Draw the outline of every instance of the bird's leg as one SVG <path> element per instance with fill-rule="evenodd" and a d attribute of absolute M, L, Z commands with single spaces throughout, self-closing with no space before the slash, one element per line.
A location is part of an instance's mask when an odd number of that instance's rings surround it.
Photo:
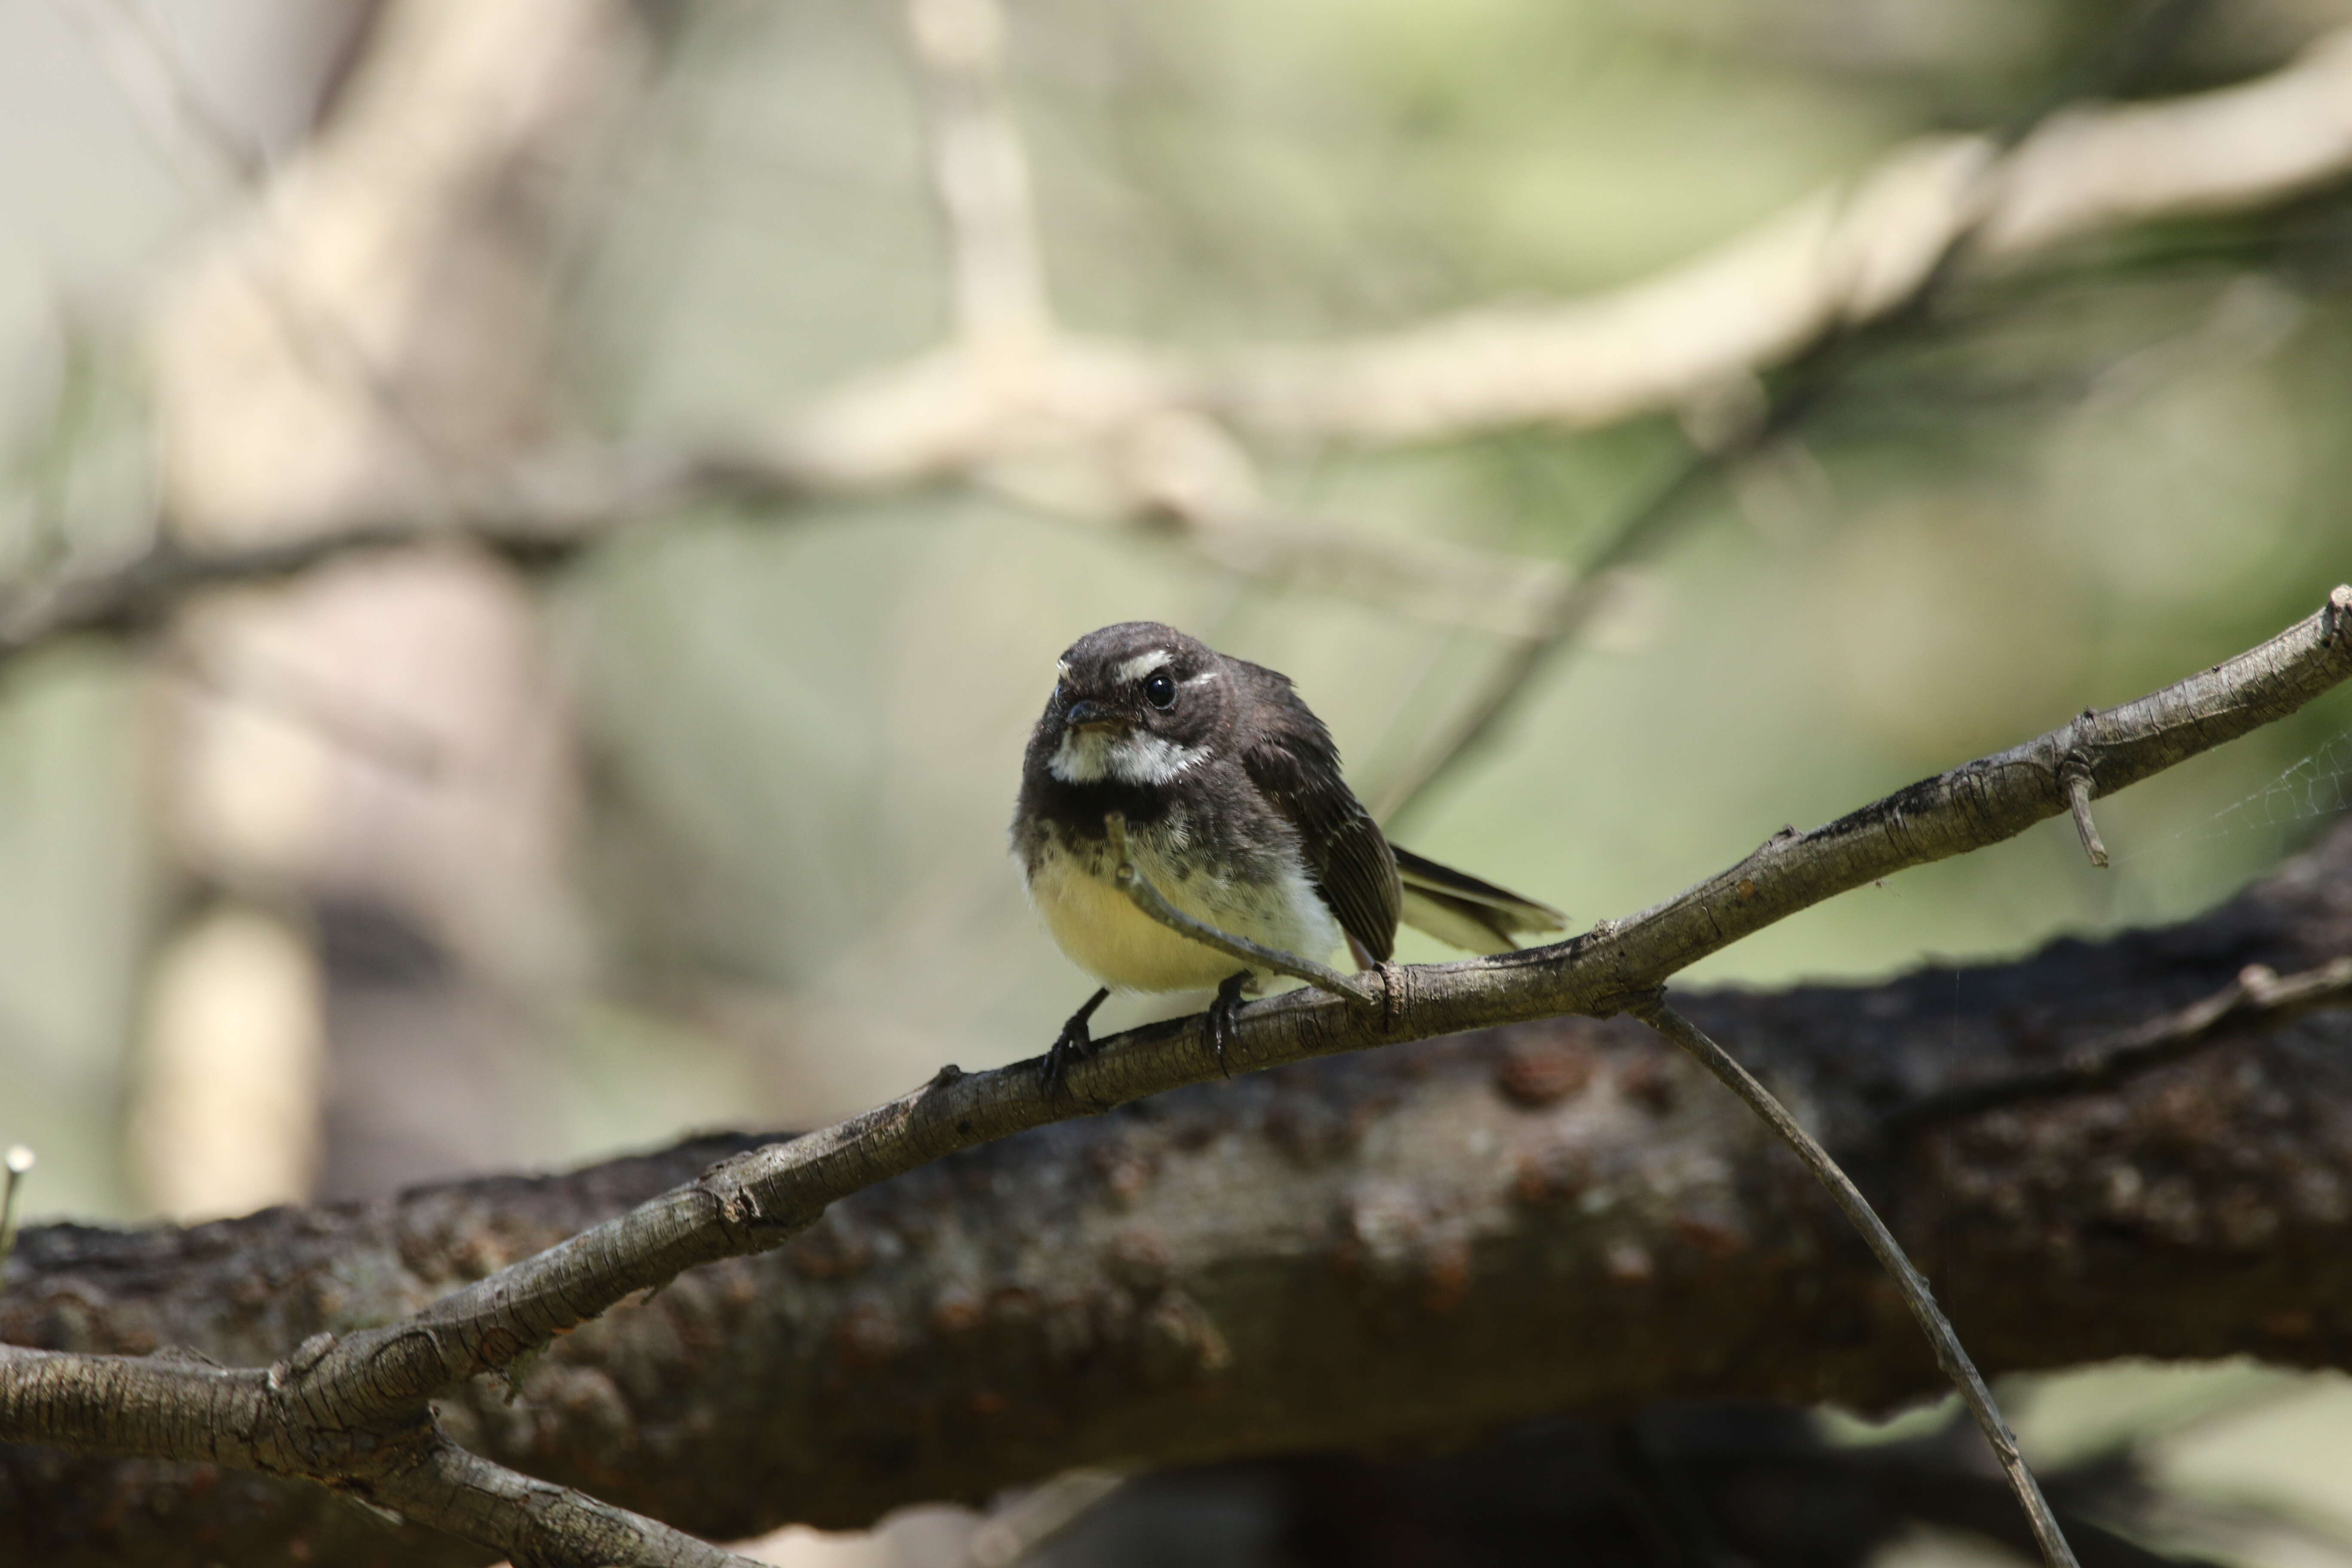
<path fill-rule="evenodd" d="M 1228 1079 L 1232 1075 L 1227 1056 L 1227 1043 L 1237 1038 L 1237 1013 L 1242 1002 L 1242 991 L 1254 978 L 1253 971 L 1242 970 L 1229 976 L 1220 984 L 1215 997 L 1206 1013 L 1206 1027 L 1210 1043 L 1221 1070 Z"/>
<path fill-rule="evenodd" d="M 1090 1017 L 1110 994 L 1108 987 L 1101 988 L 1068 1018 L 1045 1057 L 1040 1076 L 1041 1085 L 1050 1099 L 1065 1091 L 1070 1060 L 1092 1056 L 1095 1047 L 1089 1029 Z"/>

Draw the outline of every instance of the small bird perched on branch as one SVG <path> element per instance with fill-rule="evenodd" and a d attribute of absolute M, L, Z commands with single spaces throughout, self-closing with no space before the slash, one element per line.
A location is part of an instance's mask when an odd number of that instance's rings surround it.
<path fill-rule="evenodd" d="M 1104 984 L 1066 1023 L 1045 1062 L 1047 1085 L 1058 1088 L 1073 1057 L 1090 1051 L 1089 1017 L 1112 991 L 1168 992 L 1218 985 L 1208 1030 L 1221 1064 L 1243 990 L 1265 977 L 1144 913 L 1120 888 L 1105 819 L 1123 814 L 1130 863 L 1177 910 L 1225 934 L 1319 963 L 1345 943 L 1360 968 L 1388 961 L 1400 920 L 1444 941 L 1482 953 L 1513 949 L 1519 935 L 1564 931 L 1564 917 L 1553 909 L 1393 847 L 1344 782 L 1333 739 L 1284 675 L 1218 652 L 1166 625 L 1137 621 L 1103 627 L 1075 642 L 1059 659 L 1057 684 L 1028 744 L 1011 840 L 1030 895 L 1063 952 Z"/>

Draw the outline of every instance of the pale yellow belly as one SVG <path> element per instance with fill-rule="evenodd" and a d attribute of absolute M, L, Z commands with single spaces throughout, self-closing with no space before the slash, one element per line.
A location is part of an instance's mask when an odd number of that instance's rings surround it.
<path fill-rule="evenodd" d="M 1151 992 L 1213 987 L 1242 967 L 1234 958 L 1179 934 L 1139 910 L 1121 890 L 1055 849 L 1040 854 L 1028 880 L 1031 898 L 1063 952 L 1087 972 L 1113 989 Z M 1187 913 L 1229 933 L 1321 962 L 1328 959 L 1342 939 L 1336 921 L 1304 878 L 1293 877 L 1283 886 L 1243 890 L 1211 883 L 1198 877 L 1178 881 L 1167 867 L 1145 863 L 1142 869 L 1166 898 Z"/>

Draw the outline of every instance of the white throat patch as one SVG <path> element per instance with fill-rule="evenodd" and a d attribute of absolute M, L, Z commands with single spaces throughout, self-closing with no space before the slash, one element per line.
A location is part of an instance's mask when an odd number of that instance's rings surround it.
<path fill-rule="evenodd" d="M 1067 784 L 1100 783 L 1108 779 L 1138 785 L 1163 784 L 1179 776 L 1201 760 L 1200 750 L 1139 731 L 1112 732 L 1099 730 L 1066 731 L 1047 766 L 1054 776 Z"/>

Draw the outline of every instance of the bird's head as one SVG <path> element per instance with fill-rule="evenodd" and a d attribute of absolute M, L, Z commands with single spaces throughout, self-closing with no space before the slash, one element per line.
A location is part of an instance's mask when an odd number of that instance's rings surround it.
<path fill-rule="evenodd" d="M 1073 643 L 1057 663 L 1058 679 L 1036 735 L 1053 775 L 1066 783 L 1115 782 L 1138 785 L 1164 784 L 1216 753 L 1232 725 L 1236 700 L 1230 670 L 1219 655 L 1194 637 L 1159 623 L 1131 622 L 1103 627 Z"/>

